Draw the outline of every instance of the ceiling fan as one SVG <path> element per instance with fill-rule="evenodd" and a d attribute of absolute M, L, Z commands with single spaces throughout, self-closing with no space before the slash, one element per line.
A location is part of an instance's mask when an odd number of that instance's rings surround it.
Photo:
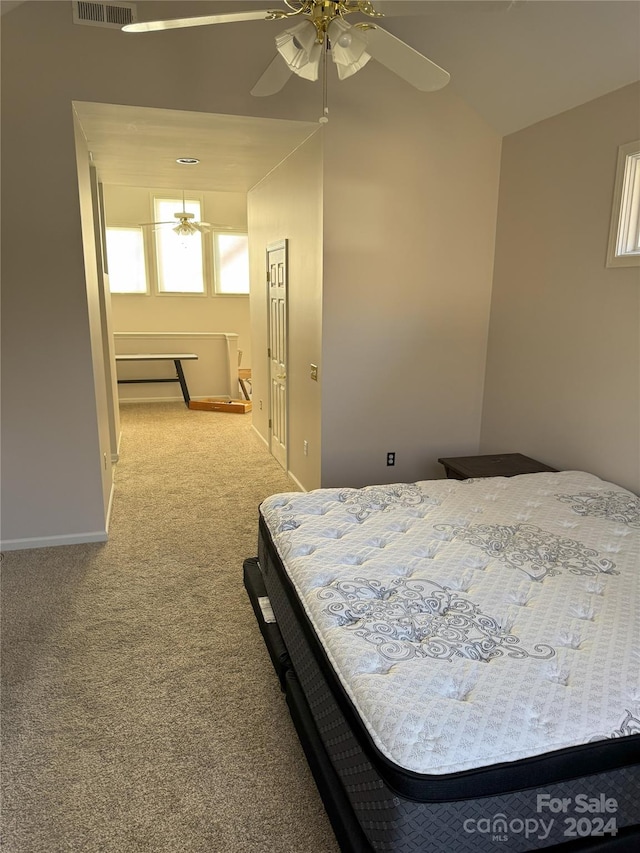
<path fill-rule="evenodd" d="M 451 76 L 438 65 L 380 26 L 377 22 L 388 14 L 394 14 L 394 2 L 373 3 L 368 0 L 283 0 L 287 9 L 250 11 L 129 24 L 122 28 L 128 32 L 144 32 L 186 27 L 259 20 L 295 20 L 295 25 L 276 36 L 277 55 L 250 91 L 254 96 L 269 96 L 281 90 L 293 74 L 309 80 L 317 80 L 321 63 L 330 52 L 337 69 L 339 79 L 344 79 L 359 71 L 372 57 L 420 91 L 434 91 L 446 86 Z M 365 20 L 351 25 L 344 19 L 355 12 L 365 16 Z M 406 15 L 406 3 L 398 4 L 399 11 L 403 6 Z M 325 101 L 325 115 L 319 121 L 327 121 Z M 326 74 L 326 60 L 322 66 Z M 385 9 L 379 12 L 374 6 Z"/>
<path fill-rule="evenodd" d="M 183 191 L 182 198 L 182 211 L 178 211 L 174 213 L 174 220 L 144 223 L 140 223 L 140 227 L 151 227 L 155 230 L 163 226 L 173 225 L 172 231 L 179 236 L 190 236 L 197 233 L 209 233 L 212 229 L 221 230 L 231 230 L 228 226 L 213 224 L 201 221 L 195 221 L 195 214 L 186 211 L 185 195 Z"/>

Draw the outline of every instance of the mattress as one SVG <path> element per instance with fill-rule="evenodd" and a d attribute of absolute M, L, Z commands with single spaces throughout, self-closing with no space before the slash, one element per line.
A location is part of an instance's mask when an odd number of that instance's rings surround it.
<path fill-rule="evenodd" d="M 510 850 L 536 849 L 581 838 L 613 840 L 640 822 L 640 626 L 637 607 L 640 570 L 640 500 L 629 492 L 581 471 L 462 481 L 445 480 L 275 495 L 260 507 L 259 561 L 271 606 L 320 739 L 372 850 L 494 850 L 502 837 Z"/>

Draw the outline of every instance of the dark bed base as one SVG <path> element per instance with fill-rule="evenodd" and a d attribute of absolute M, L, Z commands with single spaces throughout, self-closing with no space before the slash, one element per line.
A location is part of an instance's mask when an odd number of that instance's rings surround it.
<path fill-rule="evenodd" d="M 366 838 L 340 778 L 333 766 L 296 673 L 284 640 L 277 623 L 265 623 L 258 599 L 268 596 L 258 558 L 251 558 L 244 561 L 243 572 L 244 584 L 265 643 L 286 698 L 287 704 L 299 738 L 342 853 L 374 853 L 374 849 Z M 545 851 L 558 851 L 562 853 L 573 853 L 577 851 L 596 851 L 604 853 L 623 853 L 640 849 L 640 826 L 620 828 L 616 836 L 600 838 L 581 838 L 544 848 Z M 433 847 L 420 847 L 426 853 L 443 851 L 447 848 L 436 842 Z M 495 850 L 512 850 L 509 844 L 495 843 Z"/>
<path fill-rule="evenodd" d="M 373 853 L 358 823 L 338 776 L 332 766 L 291 663 L 279 629 L 275 623 L 267 624 L 264 620 L 258 599 L 267 595 L 257 558 L 246 559 L 243 566 L 244 584 L 253 608 L 261 633 L 284 692 L 289 710 L 308 762 L 341 850 L 346 853 Z"/>

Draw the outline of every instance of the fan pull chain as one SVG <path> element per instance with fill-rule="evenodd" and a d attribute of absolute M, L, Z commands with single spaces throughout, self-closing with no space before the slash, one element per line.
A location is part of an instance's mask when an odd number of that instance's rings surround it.
<path fill-rule="evenodd" d="M 329 120 L 328 116 L 327 87 L 327 58 L 329 46 L 328 35 L 325 31 L 324 36 L 322 77 L 323 97 L 323 113 L 318 122 L 325 125 Z"/>

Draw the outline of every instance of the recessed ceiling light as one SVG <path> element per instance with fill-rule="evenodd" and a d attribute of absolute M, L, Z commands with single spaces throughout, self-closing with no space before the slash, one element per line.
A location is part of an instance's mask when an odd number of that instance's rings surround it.
<path fill-rule="evenodd" d="M 195 165 L 199 164 L 199 160 L 195 158 L 183 157 L 185 158 L 179 158 L 175 161 L 179 164 L 184 165 Z"/>

